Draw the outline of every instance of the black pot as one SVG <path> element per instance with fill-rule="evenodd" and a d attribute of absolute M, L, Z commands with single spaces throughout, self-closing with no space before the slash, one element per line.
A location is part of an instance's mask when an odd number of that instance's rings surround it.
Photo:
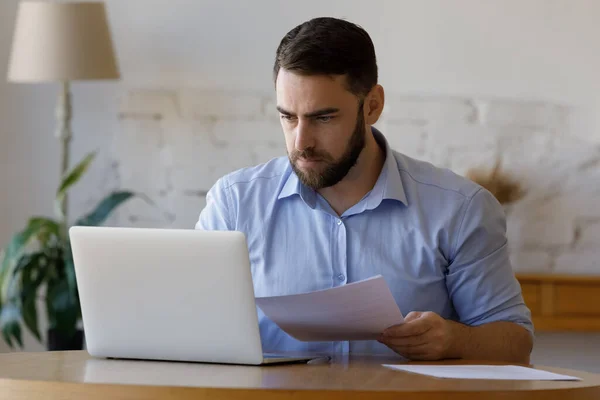
<path fill-rule="evenodd" d="M 84 332 L 78 329 L 72 337 L 68 337 L 64 335 L 65 334 L 54 329 L 49 329 L 47 339 L 47 349 L 50 351 L 60 351 L 79 350 L 83 349 L 84 336 Z"/>

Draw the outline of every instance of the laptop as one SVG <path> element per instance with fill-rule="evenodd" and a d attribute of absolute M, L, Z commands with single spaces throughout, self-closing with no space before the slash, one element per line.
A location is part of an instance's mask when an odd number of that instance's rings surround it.
<path fill-rule="evenodd" d="M 263 353 L 256 309 L 247 242 L 244 233 L 235 231 L 211 231 L 172 229 L 73 226 L 69 230 L 88 353 L 93 357 L 254 365 L 308 361 L 316 357 L 296 357 Z"/>

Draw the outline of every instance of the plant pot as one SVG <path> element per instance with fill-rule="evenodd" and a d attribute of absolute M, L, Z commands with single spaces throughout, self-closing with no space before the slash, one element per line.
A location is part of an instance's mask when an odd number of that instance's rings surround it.
<path fill-rule="evenodd" d="M 49 329 L 47 339 L 47 349 L 50 351 L 58 351 L 79 350 L 83 349 L 84 336 L 84 332 L 78 329 L 72 337 L 66 337 L 63 333 L 58 331 L 54 329 Z"/>

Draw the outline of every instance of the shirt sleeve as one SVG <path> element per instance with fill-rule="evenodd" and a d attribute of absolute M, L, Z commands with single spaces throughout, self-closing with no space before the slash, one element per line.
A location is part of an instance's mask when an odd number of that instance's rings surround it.
<path fill-rule="evenodd" d="M 484 189 L 479 189 L 468 202 L 457 235 L 446 279 L 449 294 L 461 323 L 473 326 L 499 321 L 513 322 L 525 328 L 533 335 L 534 329 L 531 319 L 531 312 L 524 302 L 520 285 L 514 274 L 509 257 L 506 233 L 506 221 L 504 212 L 500 204 L 490 192 Z"/>
<path fill-rule="evenodd" d="M 233 225 L 230 213 L 231 205 L 229 189 L 225 176 L 216 182 L 207 193 L 206 200 L 206 205 L 200 214 L 194 229 L 201 230 L 233 230 Z"/>

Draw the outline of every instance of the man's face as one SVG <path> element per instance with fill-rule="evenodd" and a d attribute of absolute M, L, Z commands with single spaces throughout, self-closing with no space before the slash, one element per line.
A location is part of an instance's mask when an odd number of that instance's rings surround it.
<path fill-rule="evenodd" d="M 280 69 L 276 82 L 277 104 L 285 137 L 288 155 L 293 169 L 303 184 L 316 190 L 335 185 L 344 178 L 355 164 L 365 144 L 365 124 L 362 105 L 356 96 L 348 91 L 345 86 L 345 77 L 311 76 L 304 76 Z"/>

